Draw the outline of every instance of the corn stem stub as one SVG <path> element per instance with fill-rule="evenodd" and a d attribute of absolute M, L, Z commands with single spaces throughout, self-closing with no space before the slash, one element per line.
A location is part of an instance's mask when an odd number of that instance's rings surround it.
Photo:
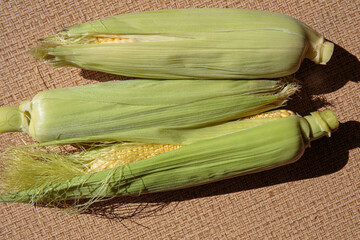
<path fill-rule="evenodd" d="M 39 203 L 84 198 L 92 199 L 102 197 L 108 197 L 118 195 L 133 195 L 170 190 L 198 185 L 246 174 L 267 170 L 297 161 L 302 155 L 312 140 L 317 139 L 322 136 L 330 136 L 330 132 L 336 130 L 339 124 L 334 113 L 329 110 L 319 113 L 313 113 L 305 118 L 295 115 L 273 120 L 247 129 L 200 141 L 148 158 L 121 166 L 79 176 L 60 182 L 49 183 L 10 194 L 1 197 L 1 201 L 30 202 Z"/>
<path fill-rule="evenodd" d="M 305 57 L 316 63 L 325 64 L 330 60 L 333 50 L 333 44 L 324 40 L 324 37 L 296 19 L 280 14 L 254 10 L 238 9 L 178 9 L 126 14 L 105 18 L 95 21 L 69 27 L 60 32 L 56 35 L 42 39 L 39 46 L 31 51 L 32 55 L 56 67 L 68 66 L 140 78 L 161 79 L 245 79 L 276 78 L 290 75 L 298 70 Z"/>
<path fill-rule="evenodd" d="M 45 144 L 67 144 L 83 142 L 118 141 L 177 144 L 188 144 L 204 138 L 200 133 L 207 133 L 201 130 L 198 134 L 194 134 L 194 130 L 216 125 L 280 107 L 285 104 L 289 97 L 297 91 L 298 85 L 294 83 L 287 83 L 281 80 L 246 80 L 242 81 L 230 80 L 215 81 L 211 80 L 169 80 L 165 81 L 149 80 L 130 80 L 128 81 L 107 82 L 84 86 L 56 89 L 40 92 L 30 101 L 24 101 L 18 108 L 12 107 L 0 108 L 0 114 L 5 120 L 0 128 L 0 132 L 13 131 L 21 131 L 28 134 L 38 141 Z"/>

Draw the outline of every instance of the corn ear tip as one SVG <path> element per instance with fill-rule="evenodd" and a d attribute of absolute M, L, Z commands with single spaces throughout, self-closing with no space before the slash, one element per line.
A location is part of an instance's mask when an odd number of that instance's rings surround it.
<path fill-rule="evenodd" d="M 58 34 L 42 38 L 38 39 L 39 45 L 36 46 L 29 50 L 28 53 L 29 54 L 32 56 L 37 59 L 44 60 L 48 60 L 49 57 L 54 58 L 54 56 L 48 54 L 48 49 L 50 49 L 55 47 L 59 45 L 59 40 L 61 40 L 60 33 L 58 33 Z"/>
<path fill-rule="evenodd" d="M 29 54 L 36 59 L 41 60 L 49 60 L 49 58 L 55 58 L 47 53 L 47 48 L 51 46 L 45 43 L 43 44 L 41 44 L 35 47 L 34 47 L 28 51 L 28 55 Z"/>
<path fill-rule="evenodd" d="M 51 54 L 51 50 L 59 45 L 59 44 L 53 41 L 48 41 L 45 38 L 45 42 L 29 50 L 28 52 L 31 56 L 37 60 L 39 60 L 51 65 L 53 67 L 66 67 L 64 66 L 78 67 L 80 67 L 71 62 L 69 62 L 65 60 L 60 60 L 55 56 Z"/>
<path fill-rule="evenodd" d="M 288 99 L 297 92 L 300 91 L 301 87 L 302 86 L 298 83 L 297 79 L 291 76 L 289 76 L 281 78 L 282 90 L 280 93 L 283 98 Z"/>

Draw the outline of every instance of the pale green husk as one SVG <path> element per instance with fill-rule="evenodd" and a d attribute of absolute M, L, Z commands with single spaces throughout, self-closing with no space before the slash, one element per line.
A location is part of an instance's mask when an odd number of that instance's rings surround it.
<path fill-rule="evenodd" d="M 198 185 L 223 179 L 265 170 L 291 163 L 299 159 L 312 140 L 316 139 L 322 136 L 327 136 L 339 126 L 335 115 L 330 110 L 326 110 L 324 114 L 313 114 L 304 118 L 297 116 L 293 116 L 271 121 L 240 131 L 235 132 L 218 137 L 196 142 L 178 149 L 126 165 L 105 170 L 98 172 L 87 174 L 57 182 L 49 182 L 0 197 L 1 201 L 12 202 L 22 202 L 43 203 L 53 205 L 61 201 L 70 200 L 77 202 L 81 199 L 88 199 L 90 201 L 78 207 L 87 207 L 92 203 L 106 197 L 110 197 L 122 195 L 136 195 L 147 193 L 170 190 Z M 103 151 L 114 146 L 110 146 L 81 153 L 80 155 L 90 157 L 99 151 Z M 74 154 L 68 159 L 73 162 Z"/>
<path fill-rule="evenodd" d="M 290 17 L 275 13 L 261 11 L 241 9 L 177 9 L 125 14 L 106 18 L 66 28 L 54 36 L 43 39 L 39 46 L 31 51 L 32 55 L 56 67 L 69 66 L 121 75 L 143 78 L 158 79 L 246 79 L 275 78 L 289 75 L 297 71 L 305 57 L 310 59 L 316 63 L 325 64 L 331 57 L 333 50 L 333 44 L 325 41 L 322 36 L 299 21 Z M 93 41 L 100 38 L 131 39 L 133 42 L 110 41 L 94 44 Z"/>
<path fill-rule="evenodd" d="M 297 91 L 299 85 L 279 80 L 248 80 L 244 81 L 228 80 L 217 81 L 207 80 L 169 80 L 165 81 L 149 80 L 129 80 L 125 81 L 110 82 L 52 90 L 41 92 L 34 97 L 31 102 L 23 102 L 18 109 L 19 117 L 12 117 L 15 111 L 14 109 L 0 108 L 0 117 L 4 123 L 12 124 L 11 128 L 4 126 L 0 128 L 0 132 L 4 129 L 14 130 L 13 123 L 22 123 L 17 126 L 18 130 L 27 133 L 36 140 L 46 144 L 61 144 L 83 142 L 116 141 L 124 141 L 177 144 L 188 144 L 208 137 L 208 133 L 201 131 L 195 135 L 193 130 L 219 124 L 280 107 Z M 17 120 L 22 117 L 22 121 Z"/>
<path fill-rule="evenodd" d="M 19 191 L 25 189 L 53 182 L 65 180 L 73 177 L 82 175 L 94 171 L 93 165 L 97 162 L 99 157 L 103 158 L 107 156 L 103 161 L 114 161 L 113 156 L 109 154 L 112 152 L 119 152 L 125 147 L 147 146 L 156 145 L 152 143 L 148 144 L 143 143 L 125 142 L 105 142 L 101 143 L 93 143 L 89 144 L 85 147 L 81 145 L 74 145 L 79 147 L 77 148 L 72 147 L 72 151 L 80 152 L 75 154 L 71 154 L 72 152 L 67 150 L 66 146 L 47 146 L 41 147 L 38 145 L 35 147 L 22 146 L 11 148 L 4 154 L 3 159 L 6 159 L 6 169 L 4 177 L 3 175 L 2 187 L 5 192 Z M 188 130 L 187 133 L 188 138 L 192 138 L 192 136 L 201 135 L 203 139 L 209 139 L 229 134 L 254 127 L 268 122 L 276 120 L 276 118 L 263 118 L 259 119 L 250 119 L 233 121 L 213 126 L 197 129 Z M 134 155 L 138 154 L 134 151 Z"/>

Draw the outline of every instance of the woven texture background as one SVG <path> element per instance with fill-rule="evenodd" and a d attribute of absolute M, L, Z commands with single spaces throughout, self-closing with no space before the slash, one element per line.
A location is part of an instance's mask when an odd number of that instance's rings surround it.
<path fill-rule="evenodd" d="M 319 66 L 306 60 L 295 77 L 303 82 L 302 92 L 289 101 L 289 108 L 303 115 L 327 107 L 334 110 L 342 123 L 338 131 L 328 138 L 314 142 L 299 162 L 269 171 L 184 190 L 149 195 L 137 198 L 116 198 L 110 202 L 93 207 L 88 214 L 68 215 L 49 208 L 34 208 L 31 204 L 0 203 L 0 239 L 360 239 L 360 149 L 360 113 L 360 47 L 360 0 L 326 1 L 225 1 L 205 0 L 201 1 L 181 0 L 148 1 L 144 0 L 101 1 L 39 0 L 30 1 L 10 0 L 0 0 L 0 106 L 14 105 L 32 97 L 41 90 L 94 83 L 98 81 L 120 79 L 116 76 L 68 68 L 54 69 L 40 62 L 34 61 L 26 52 L 36 44 L 36 40 L 55 33 L 64 27 L 117 14 L 159 9 L 182 8 L 246 8 L 266 10 L 290 15 L 306 23 L 336 44 L 334 55 L 327 66 Z M 0 147 L 2 151 L 10 144 L 19 144 L 28 140 L 23 134 L 9 133 L 0 136 Z"/>

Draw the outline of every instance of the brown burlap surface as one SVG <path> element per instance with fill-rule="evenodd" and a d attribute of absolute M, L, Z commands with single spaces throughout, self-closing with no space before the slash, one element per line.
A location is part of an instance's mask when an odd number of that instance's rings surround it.
<path fill-rule="evenodd" d="M 1 0 L 0 9 L 0 99 L 0 106 L 14 105 L 32 97 L 40 90 L 94 83 L 100 81 L 119 79 L 110 75 L 68 68 L 54 69 L 40 62 L 34 61 L 26 52 L 36 44 L 36 40 L 55 33 L 64 27 L 112 15 L 149 10 L 177 8 L 246 8 L 266 10 L 290 15 L 304 22 L 321 33 L 337 45 L 332 59 L 327 66 L 317 66 L 306 60 L 295 77 L 303 82 L 302 92 L 289 101 L 289 108 L 303 114 L 329 107 L 336 112 L 341 122 L 339 130 L 330 137 L 314 142 L 299 162 L 273 170 L 188 189 L 156 194 L 135 198 L 116 198 L 108 202 L 93 206 L 88 214 L 68 215 L 49 208 L 34 208 L 31 204 L 0 203 L 0 239 L 360 239 L 360 162 L 359 142 L 360 76 L 360 1 L 279 1 L 210 1 L 173 0 L 159 1 L 135 0 L 109 1 L 75 1 L 65 0 L 59 1 L 39 0 L 33 1 Z M 0 136 L 0 146 L 2 151 L 10 144 L 20 144 L 28 139 L 23 134 L 9 133 Z"/>

